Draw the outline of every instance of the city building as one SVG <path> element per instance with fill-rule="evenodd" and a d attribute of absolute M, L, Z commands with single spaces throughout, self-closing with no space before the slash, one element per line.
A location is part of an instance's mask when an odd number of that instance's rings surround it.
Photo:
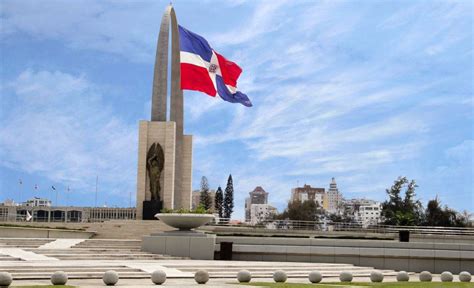
<path fill-rule="evenodd" d="M 303 202 L 309 200 L 317 202 L 320 206 L 324 208 L 325 206 L 325 188 L 323 188 L 311 187 L 312 186 L 306 184 L 302 187 L 297 187 L 292 189 L 291 201 L 301 201 Z"/>
<path fill-rule="evenodd" d="M 104 207 L 84 207 L 62 206 L 51 206 L 51 201 L 47 199 L 34 197 L 19 205 L 0 205 L 0 221 L 21 221 L 44 222 L 100 222 L 110 220 L 123 220 L 127 219 L 132 220 L 136 219 L 136 208 Z"/>
<path fill-rule="evenodd" d="M 276 214 L 277 212 L 276 208 L 268 204 L 252 204 L 250 207 L 250 219 L 249 223 L 252 225 L 256 225 L 272 218 L 272 216 Z"/>
<path fill-rule="evenodd" d="M 3 203 L 0 203 L 0 206 L 14 206 L 19 205 L 12 199 L 5 199 Z"/>
<path fill-rule="evenodd" d="M 251 222 L 251 209 L 252 205 L 259 204 L 267 204 L 268 202 L 268 195 L 269 193 L 264 190 L 261 186 L 257 186 L 253 191 L 249 192 L 249 196 L 245 200 L 245 221 L 247 222 Z"/>
<path fill-rule="evenodd" d="M 326 194 L 326 200 L 324 203 L 326 204 L 324 208 L 326 209 L 326 211 L 332 214 L 338 214 L 342 213 L 341 208 L 343 200 L 342 194 L 339 191 L 334 177 L 333 177 L 330 184 L 330 187 Z"/>
<path fill-rule="evenodd" d="M 44 198 L 34 197 L 30 199 L 23 203 L 24 206 L 33 207 L 51 207 L 52 205 L 51 201 Z"/>
<path fill-rule="evenodd" d="M 192 193 L 192 209 L 196 209 L 200 204 L 201 190 L 193 190 Z M 215 190 L 211 189 L 209 192 L 212 201 L 212 205 L 211 212 L 214 212 L 215 208 L 214 206 L 215 198 Z"/>
<path fill-rule="evenodd" d="M 349 200 L 345 200 L 344 204 L 344 208 L 347 214 L 353 217 L 354 221 L 362 225 L 362 227 L 367 227 L 371 225 L 376 225 L 382 222 L 381 211 L 381 203 L 373 200 L 365 199 L 351 199 Z"/>

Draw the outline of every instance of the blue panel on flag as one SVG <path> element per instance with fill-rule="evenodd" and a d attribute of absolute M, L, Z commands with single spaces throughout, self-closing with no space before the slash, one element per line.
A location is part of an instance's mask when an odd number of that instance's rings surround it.
<path fill-rule="evenodd" d="M 227 87 L 226 86 L 221 76 L 217 75 L 216 74 L 216 79 L 217 89 L 219 96 L 224 100 L 233 103 L 239 103 L 247 107 L 252 107 L 252 104 L 250 100 L 247 96 L 247 95 L 239 91 L 235 93 L 231 93 Z"/>
<path fill-rule="evenodd" d="M 180 50 L 182 51 L 200 55 L 204 60 L 210 62 L 212 55 L 212 50 L 210 46 L 206 40 L 202 37 L 186 29 L 181 26 L 179 26 Z"/>

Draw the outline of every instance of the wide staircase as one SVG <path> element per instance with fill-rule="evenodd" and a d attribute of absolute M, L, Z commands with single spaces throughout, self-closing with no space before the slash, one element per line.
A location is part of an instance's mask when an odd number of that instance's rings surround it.
<path fill-rule="evenodd" d="M 137 268 L 131 267 L 126 265 L 136 261 L 144 261 L 148 263 L 157 263 L 156 260 L 170 260 L 187 259 L 180 257 L 174 257 L 149 253 L 141 251 L 141 240 L 97 239 L 87 239 L 69 248 L 42 248 L 43 245 L 55 241 L 55 239 L 39 239 L 33 238 L 29 239 L 19 238 L 0 238 L 0 271 L 6 271 L 11 273 L 14 279 L 49 279 L 55 271 L 65 271 L 71 279 L 101 278 L 104 272 L 110 270 L 114 270 L 118 272 L 121 278 L 149 278 L 149 273 Z M 51 260 L 33 263 L 20 258 L 5 254 L 12 251 L 4 248 L 14 248 L 13 250 L 19 250 L 46 256 L 51 258 Z"/>
<path fill-rule="evenodd" d="M 50 242 L 54 241 L 56 239 L 40 238 L 1 238 L 0 241 L 0 249 L 3 248 L 38 248 L 38 247 Z"/>
<path fill-rule="evenodd" d="M 25 250 L 46 256 L 62 260 L 152 260 L 175 259 L 185 259 L 180 257 L 174 257 L 141 251 L 141 240 L 126 240 L 110 239 L 104 240 L 100 239 L 89 239 L 66 249 L 49 248 L 23 249 Z"/>
<path fill-rule="evenodd" d="M 15 225 L 22 226 L 44 228 L 59 228 L 78 229 L 84 231 L 95 232 L 94 239 L 140 239 L 144 236 L 156 232 L 173 230 L 175 229 L 168 226 L 162 222 L 157 220 L 108 220 L 110 221 L 88 223 L 88 222 L 73 223 L 55 222 L 15 222 Z"/>

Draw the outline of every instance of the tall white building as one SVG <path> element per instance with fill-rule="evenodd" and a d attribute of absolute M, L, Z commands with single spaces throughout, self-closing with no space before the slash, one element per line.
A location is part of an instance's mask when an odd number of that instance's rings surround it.
<path fill-rule="evenodd" d="M 345 205 L 346 211 L 353 215 L 355 221 L 362 225 L 363 227 L 367 227 L 370 225 L 374 225 L 378 224 L 382 222 L 381 211 L 381 203 L 373 200 L 363 199 L 352 199 L 347 201 L 346 201 Z"/>
<path fill-rule="evenodd" d="M 253 191 L 249 192 L 249 196 L 245 200 L 245 221 L 248 222 L 252 222 L 251 219 L 251 207 L 256 204 L 268 204 L 268 195 L 269 193 L 264 190 L 261 186 L 257 186 Z"/>
<path fill-rule="evenodd" d="M 264 222 L 265 220 L 269 220 L 272 216 L 276 214 L 277 212 L 276 208 L 268 204 L 252 204 L 250 207 L 250 224 L 253 225 Z"/>
<path fill-rule="evenodd" d="M 330 213 L 340 213 L 342 212 L 340 208 L 343 200 L 342 195 L 338 190 L 336 182 L 334 176 L 330 184 L 330 187 L 326 194 L 327 201 L 325 201 L 325 209 Z"/>

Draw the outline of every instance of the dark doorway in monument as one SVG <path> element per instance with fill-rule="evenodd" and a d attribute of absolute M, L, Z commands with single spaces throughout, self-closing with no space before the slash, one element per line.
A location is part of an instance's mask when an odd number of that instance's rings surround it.
<path fill-rule="evenodd" d="M 33 218 L 35 222 L 48 222 L 49 215 L 49 211 L 43 210 L 37 210 L 33 212 Z"/>
<path fill-rule="evenodd" d="M 82 213 L 81 211 L 73 210 L 67 212 L 67 221 L 70 222 L 81 222 L 82 220 Z"/>
<path fill-rule="evenodd" d="M 52 214 L 51 221 L 54 222 L 64 222 L 65 218 L 65 212 L 61 210 L 54 210 L 53 212 L 52 210 Z"/>

